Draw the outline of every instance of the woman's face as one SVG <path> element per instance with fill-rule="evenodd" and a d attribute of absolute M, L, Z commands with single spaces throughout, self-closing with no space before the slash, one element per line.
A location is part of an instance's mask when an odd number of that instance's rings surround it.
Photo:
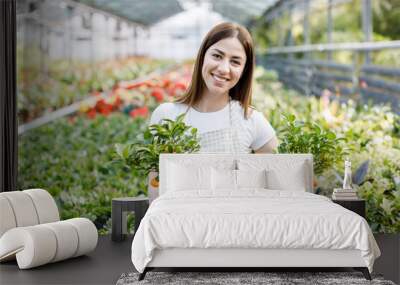
<path fill-rule="evenodd" d="M 226 38 L 217 42 L 208 48 L 205 54 L 202 70 L 202 77 L 210 93 L 215 94 L 227 94 L 231 88 L 235 86 L 239 80 L 242 74 L 246 61 L 246 54 L 243 46 L 237 38 Z"/>

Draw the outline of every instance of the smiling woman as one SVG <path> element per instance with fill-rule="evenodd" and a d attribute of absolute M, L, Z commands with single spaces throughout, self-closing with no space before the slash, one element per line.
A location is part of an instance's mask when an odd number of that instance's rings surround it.
<path fill-rule="evenodd" d="M 251 106 L 252 80 L 255 61 L 253 43 L 250 33 L 244 27 L 237 24 L 225 22 L 217 25 L 208 32 L 201 45 L 197 56 L 190 86 L 184 95 L 175 102 L 162 104 L 155 109 L 151 117 L 150 124 L 155 124 L 166 118 L 174 120 L 180 114 L 185 114 L 185 123 L 198 129 L 201 147 L 200 152 L 207 153 L 248 153 L 253 151 L 257 153 L 273 152 L 277 146 L 275 131 L 263 115 Z"/>
<path fill-rule="evenodd" d="M 241 78 L 246 61 L 246 53 L 240 41 L 236 38 L 227 38 L 217 42 L 208 49 L 205 55 L 202 71 L 202 76 L 207 87 L 204 91 L 203 95 L 203 106 L 199 105 L 198 108 L 207 111 L 206 102 L 207 99 L 214 99 L 213 94 L 226 93 L 236 85 Z M 221 100 L 224 99 L 222 94 L 220 97 Z"/>

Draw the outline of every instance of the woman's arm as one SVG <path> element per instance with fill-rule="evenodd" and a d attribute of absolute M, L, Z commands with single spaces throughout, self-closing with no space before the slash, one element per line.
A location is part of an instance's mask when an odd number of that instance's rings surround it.
<path fill-rule="evenodd" d="M 271 139 L 265 144 L 263 146 L 256 150 L 253 151 L 256 153 L 273 153 L 277 151 L 278 141 L 278 140 L 276 136 Z"/>
<path fill-rule="evenodd" d="M 269 141 L 259 148 L 255 150 L 254 149 L 254 153 L 272 153 L 277 152 L 278 140 L 275 134 L 274 137 L 269 140 Z M 249 108 L 249 116 L 251 116 L 253 112 L 253 109 Z M 264 124 L 264 122 L 260 123 L 263 124 Z M 265 120 L 264 116 L 263 119 Z M 269 126 L 269 123 L 268 124 Z"/>

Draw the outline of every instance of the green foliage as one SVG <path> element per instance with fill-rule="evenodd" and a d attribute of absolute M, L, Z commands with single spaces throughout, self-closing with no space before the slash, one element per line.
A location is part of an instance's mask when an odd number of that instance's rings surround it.
<path fill-rule="evenodd" d="M 49 191 L 55 198 L 63 219 L 80 216 L 87 217 L 94 221 L 100 233 L 107 233 L 110 229 L 111 201 L 113 197 L 132 196 L 146 194 L 147 178 L 144 172 L 158 168 L 158 155 L 163 152 L 187 152 L 196 151 L 196 132 L 187 128 L 180 117 L 177 121 L 165 120 L 159 125 L 154 125 L 147 128 L 147 122 L 140 117 L 133 119 L 123 114 L 115 113 L 107 117 L 97 116 L 93 121 L 80 117 L 62 119 L 25 133 L 19 137 L 19 166 L 18 189 L 43 188 Z M 266 117 L 276 130 L 281 141 L 280 152 L 310 152 L 314 154 L 315 169 L 319 194 L 330 196 L 333 188 L 341 186 L 340 176 L 343 176 L 343 164 L 339 159 L 343 154 L 347 155 L 355 169 L 369 159 L 369 165 L 367 173 L 359 178 L 357 187 L 358 195 L 367 200 L 367 220 L 375 232 L 399 233 L 400 223 L 400 116 L 392 112 L 388 106 L 359 105 L 350 100 L 345 104 L 323 97 L 319 98 L 301 96 L 292 90 L 285 89 L 277 79 L 276 73 L 256 68 L 253 96 L 253 103 Z M 134 220 L 131 216 L 127 222 L 132 225 Z"/>
<path fill-rule="evenodd" d="M 293 37 L 292 42 L 296 45 L 304 45 L 304 27 L 302 11 L 303 1 L 298 1 L 297 7 L 294 10 L 291 23 L 290 25 L 288 20 L 287 9 L 283 9 L 282 13 L 272 21 L 267 23 L 264 16 L 261 16 L 255 20 L 255 24 L 252 29 L 252 33 L 256 43 L 263 49 L 274 46 L 288 45 L 289 34 Z M 360 42 L 364 41 L 365 36 L 362 30 L 362 0 L 353 0 L 332 6 L 332 31 L 331 38 L 333 43 L 354 42 Z M 400 0 L 380 0 L 378 1 L 371 1 L 372 7 L 372 17 L 373 33 L 372 37 L 374 41 L 387 41 L 400 39 Z M 327 9 L 328 1 L 313 1 L 309 16 L 309 31 L 311 44 L 322 44 L 328 42 L 327 25 Z M 394 49 L 371 52 L 372 63 L 390 66 L 399 66 L 400 62 L 398 52 Z M 347 51 L 337 51 L 333 53 L 333 59 L 341 63 L 352 64 L 354 59 L 353 54 Z M 317 59 L 326 59 L 326 53 L 313 53 L 313 57 Z"/>
<path fill-rule="evenodd" d="M 400 231 L 400 137 L 400 116 L 392 112 L 389 106 L 381 105 L 365 105 L 357 104 L 352 100 L 339 104 L 336 100 L 322 96 L 321 98 L 300 96 L 296 91 L 286 89 L 275 79 L 276 73 L 264 70 L 258 66 L 255 74 L 257 83 L 253 97 L 253 102 L 258 109 L 264 112 L 267 118 L 276 130 L 282 142 L 279 147 L 281 152 L 308 152 L 308 144 L 327 140 L 330 145 L 329 138 L 320 138 L 318 134 L 331 132 L 336 134 L 337 144 L 333 146 L 338 149 L 343 148 L 343 153 L 352 163 L 354 170 L 359 168 L 365 161 L 369 161 L 368 170 L 356 187 L 359 197 L 366 199 L 367 207 L 367 219 L 374 232 L 394 233 Z M 333 189 L 342 186 L 343 168 L 343 162 L 339 160 L 331 161 L 340 156 L 333 155 L 333 148 L 330 157 L 323 157 L 331 166 L 327 167 L 319 176 L 316 172 L 318 193 L 330 197 Z M 314 124 L 318 125 L 317 129 L 312 129 Z M 310 138 L 315 136 L 312 143 Z"/>
<path fill-rule="evenodd" d="M 112 162 L 113 146 L 117 141 L 142 141 L 145 123 L 142 118 L 133 119 L 123 114 L 114 114 L 107 117 L 98 116 L 93 120 L 88 120 L 84 117 L 77 117 L 75 122 L 65 119 L 59 120 L 28 132 L 19 137 L 19 168 L 18 189 L 41 188 L 48 190 L 55 199 L 59 208 L 62 219 L 81 216 L 91 219 L 100 230 L 111 217 L 111 201 L 113 197 L 130 196 L 135 196 L 145 193 L 146 187 L 145 178 L 137 174 L 132 175 L 128 170 Z M 108 228 L 102 231 L 107 232 Z"/>
<path fill-rule="evenodd" d="M 400 232 L 400 149 L 387 149 L 380 147 L 367 153 L 354 154 L 353 159 L 358 162 L 367 157 L 371 160 L 371 165 L 367 174 L 363 182 L 355 186 L 358 191 L 359 195 L 367 201 L 367 218 L 374 232 L 395 233 Z"/>
<path fill-rule="evenodd" d="M 373 16 L 372 16 L 374 32 L 385 37 L 387 37 L 393 40 L 400 40 L 400 1 L 396 0 L 380 0 L 378 1 L 372 1 L 373 7 Z"/>
<path fill-rule="evenodd" d="M 200 148 L 197 135 L 197 129 L 184 124 L 184 114 L 182 114 L 177 117 L 175 121 L 168 119 L 163 119 L 160 124 L 155 124 L 148 127 L 144 134 L 145 143 L 139 143 L 117 144 L 115 146 L 116 161 L 122 161 L 125 165 L 133 170 L 141 172 L 146 176 L 150 171 L 154 171 L 158 172 L 159 162 L 159 155 L 162 153 L 190 153 L 198 151 Z"/>
<path fill-rule="evenodd" d="M 341 144 L 342 138 L 337 138 L 334 132 L 325 129 L 315 123 L 307 123 L 296 121 L 296 117 L 292 114 L 284 115 L 285 121 L 285 125 L 279 133 L 280 143 L 278 149 L 280 153 L 312 153 L 314 161 L 314 171 L 316 175 L 319 175 L 331 167 L 336 163 L 342 160 L 344 152 Z"/>

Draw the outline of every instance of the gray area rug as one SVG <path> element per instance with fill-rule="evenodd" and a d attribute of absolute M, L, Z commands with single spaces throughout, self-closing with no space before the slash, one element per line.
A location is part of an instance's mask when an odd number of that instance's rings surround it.
<path fill-rule="evenodd" d="M 378 275 L 372 275 L 373 281 L 366 280 L 361 272 L 148 272 L 144 280 L 138 281 L 139 273 L 132 273 L 122 274 L 117 283 L 117 285 L 155 284 L 159 285 L 168 284 L 174 285 L 199 284 L 227 285 L 258 284 L 273 284 L 292 285 L 303 284 L 354 285 L 363 284 L 396 285 L 392 281 L 384 280 L 382 276 Z"/>

